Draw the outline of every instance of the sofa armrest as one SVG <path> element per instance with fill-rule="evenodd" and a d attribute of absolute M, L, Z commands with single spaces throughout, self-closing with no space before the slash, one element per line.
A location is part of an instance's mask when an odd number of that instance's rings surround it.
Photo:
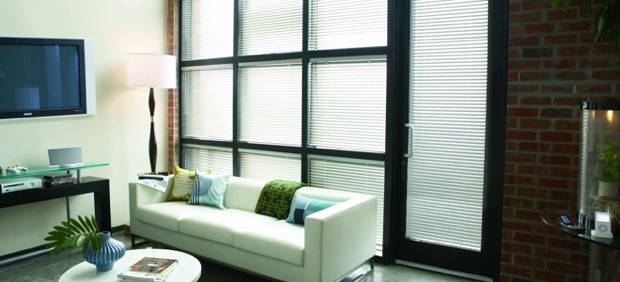
<path fill-rule="evenodd" d="M 142 184 L 134 182 L 129 182 L 129 195 L 130 221 L 132 221 L 135 219 L 135 211 L 139 206 L 161 202 L 165 202 L 172 188 L 172 180 L 168 181 L 166 189 L 162 194 L 162 192 Z M 129 223 L 133 225 L 133 222 Z"/>
<path fill-rule="evenodd" d="M 304 264 L 306 269 L 304 275 L 304 281 L 334 281 L 342 277 L 361 265 L 367 260 L 374 257 L 376 250 L 377 200 L 375 196 L 361 195 L 310 215 L 305 220 L 305 259 Z"/>

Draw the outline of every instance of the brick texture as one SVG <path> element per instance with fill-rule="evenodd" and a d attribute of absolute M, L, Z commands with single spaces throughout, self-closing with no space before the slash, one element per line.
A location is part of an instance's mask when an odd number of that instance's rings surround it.
<path fill-rule="evenodd" d="M 589 253 L 588 243 L 568 236 L 543 224 L 540 218 L 540 210 L 547 209 L 577 211 L 580 122 L 581 118 L 580 101 L 618 99 L 617 82 L 620 76 L 618 59 L 606 43 L 593 43 L 591 19 L 583 17 L 576 0 L 565 12 L 560 8 L 551 8 L 551 0 L 512 0 L 510 4 L 508 106 L 506 145 L 506 154 L 501 281 L 587 281 Z"/>
<path fill-rule="evenodd" d="M 170 89 L 168 92 L 168 158 L 168 171 L 172 173 L 174 164 L 179 164 L 180 159 L 179 156 L 180 149 L 179 136 L 179 107 L 177 91 L 176 89 Z M 167 44 L 168 54 L 178 56 L 177 36 L 178 34 L 178 0 L 168 0 L 167 19 Z"/>

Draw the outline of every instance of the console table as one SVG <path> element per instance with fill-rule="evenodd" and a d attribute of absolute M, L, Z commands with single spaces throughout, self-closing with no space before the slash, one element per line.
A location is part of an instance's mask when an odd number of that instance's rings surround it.
<path fill-rule="evenodd" d="M 94 200 L 94 211 L 97 222 L 101 230 L 111 230 L 110 190 L 108 179 L 87 176 L 82 178 L 79 170 L 96 167 L 107 166 L 108 164 L 99 163 L 101 164 L 90 164 L 81 166 L 64 168 L 45 168 L 29 170 L 20 174 L 0 175 L 0 179 L 27 177 L 42 175 L 55 172 L 75 170 L 77 171 L 76 183 L 52 187 L 40 188 L 0 194 L 0 209 L 54 199 L 62 198 L 69 199 L 67 197 L 92 193 Z M 15 257 L 11 255 L 7 255 L 0 258 L 0 266 L 15 261 L 47 252 L 47 250 L 40 250 Z M 67 200 L 67 216 L 69 219 L 70 213 Z M 42 249 L 44 245 L 32 249 L 40 248 Z"/>
<path fill-rule="evenodd" d="M 79 183 L 47 188 L 32 189 L 4 194 L 0 194 L 0 209 L 15 206 L 37 202 L 54 199 L 85 194 L 93 193 L 94 197 L 94 206 L 95 214 L 100 230 L 111 230 L 111 224 L 110 198 L 109 187 L 109 180 L 107 179 L 92 177 L 83 177 Z"/>

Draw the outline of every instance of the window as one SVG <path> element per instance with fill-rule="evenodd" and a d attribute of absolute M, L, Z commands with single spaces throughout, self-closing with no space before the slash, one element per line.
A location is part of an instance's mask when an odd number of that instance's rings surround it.
<path fill-rule="evenodd" d="M 350 190 L 377 195 L 381 202 L 378 212 L 378 245 L 382 242 L 382 226 L 385 155 L 387 67 L 387 0 L 351 1 L 328 1 L 310 0 L 306 9 L 302 0 L 240 0 L 236 1 L 196 0 L 181 0 L 181 136 L 182 164 L 189 168 L 229 169 L 235 175 L 259 179 L 281 178 L 304 181 L 310 185 L 334 189 Z M 230 3 L 237 3 L 236 11 Z"/>

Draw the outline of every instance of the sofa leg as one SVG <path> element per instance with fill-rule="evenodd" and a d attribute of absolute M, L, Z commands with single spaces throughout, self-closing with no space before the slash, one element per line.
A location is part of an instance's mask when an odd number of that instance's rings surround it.
<path fill-rule="evenodd" d="M 139 236 L 132 234 L 131 235 L 131 249 L 134 249 L 139 246 L 143 244 L 145 244 L 149 242 L 145 239 Z"/>
<path fill-rule="evenodd" d="M 374 263 L 374 259 L 372 258 L 367 262 L 369 262 L 369 266 L 368 270 L 356 279 L 355 281 L 362 281 L 367 277 L 373 274 L 374 272 L 375 267 Z"/>
<path fill-rule="evenodd" d="M 135 239 L 135 235 L 131 234 L 131 249 L 135 249 L 136 244 Z"/>
<path fill-rule="evenodd" d="M 373 274 L 374 270 L 374 260 L 375 259 L 371 258 L 350 274 L 341 280 L 339 281 L 342 282 L 358 282 L 362 281 L 368 277 L 369 276 Z"/>

